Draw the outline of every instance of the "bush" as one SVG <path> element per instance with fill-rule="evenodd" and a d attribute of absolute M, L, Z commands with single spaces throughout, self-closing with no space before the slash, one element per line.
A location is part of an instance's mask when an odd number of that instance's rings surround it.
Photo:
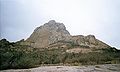
<path fill-rule="evenodd" d="M 59 64 L 76 65 L 87 65 L 104 64 L 109 64 L 114 63 L 112 64 L 120 63 L 120 51 L 114 48 L 101 49 L 101 52 L 97 52 L 81 53 L 67 53 L 65 49 L 63 51 L 63 48 L 55 49 L 45 49 L 47 48 L 43 49 L 33 48 L 29 46 L 25 45 L 20 45 L 20 43 L 11 43 L 9 42 L 5 39 L 1 40 L 0 41 L 0 69 L 4 69 L 17 68 L 29 68 L 38 66 L 44 64 Z M 75 45 L 73 44 L 73 46 L 77 46 Z"/>

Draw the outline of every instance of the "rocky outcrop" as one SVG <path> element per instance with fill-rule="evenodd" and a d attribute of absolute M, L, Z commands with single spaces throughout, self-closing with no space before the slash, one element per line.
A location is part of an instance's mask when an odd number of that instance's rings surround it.
<path fill-rule="evenodd" d="M 56 21 L 52 20 L 42 26 L 36 28 L 32 34 L 26 41 L 33 44 L 30 44 L 34 47 L 38 48 L 41 47 L 39 48 L 43 47 L 46 47 L 53 43 L 60 41 L 68 41 L 70 38 L 71 37 L 69 32 L 67 31 L 65 26 L 63 25 L 65 24 L 54 22 Z"/>
<path fill-rule="evenodd" d="M 110 47 L 110 46 L 97 39 L 96 39 L 94 35 L 83 36 L 83 35 L 74 36 L 70 35 L 70 34 L 66 29 L 66 28 L 63 23 L 59 23 L 54 21 L 55 20 L 52 20 L 48 22 L 41 26 L 36 28 L 30 37 L 25 41 L 27 45 L 30 45 L 35 48 L 41 48 L 50 47 L 50 45 L 55 46 L 51 44 L 55 44 L 57 47 L 57 43 L 59 44 L 61 44 L 65 47 L 68 45 L 65 46 L 64 44 L 66 44 L 65 42 L 67 42 L 67 45 L 69 42 L 69 44 L 72 43 L 77 44 L 75 45 L 82 46 L 92 48 L 105 48 Z M 57 42 L 59 42 L 63 42 L 62 44 Z"/>
<path fill-rule="evenodd" d="M 43 66 L 35 68 L 25 69 L 16 69 L 4 70 L 0 71 L 1 72 L 120 72 L 120 64 L 104 64 L 100 65 L 95 65 L 81 66 Z"/>
<path fill-rule="evenodd" d="M 110 46 L 97 39 L 96 39 L 94 35 L 88 35 L 86 36 L 80 35 L 76 36 L 72 36 L 72 39 L 75 44 L 79 44 L 78 45 L 87 47 L 92 48 L 105 48 L 110 47 Z"/>

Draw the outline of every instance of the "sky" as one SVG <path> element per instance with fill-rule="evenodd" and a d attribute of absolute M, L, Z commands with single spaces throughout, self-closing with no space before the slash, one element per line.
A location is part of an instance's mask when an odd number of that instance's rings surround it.
<path fill-rule="evenodd" d="M 57 22 L 63 23 L 66 27 L 66 28 L 70 33 L 72 35 L 85 35 L 85 36 L 90 34 L 95 35 L 96 38 L 110 45 L 119 49 L 120 49 L 120 26 L 120 0 L 0 0 L 0 39 L 5 38 L 10 41 L 18 41 L 22 39 L 26 39 L 31 35 L 35 28 L 42 25 L 46 23 L 50 20 L 54 20 Z"/>

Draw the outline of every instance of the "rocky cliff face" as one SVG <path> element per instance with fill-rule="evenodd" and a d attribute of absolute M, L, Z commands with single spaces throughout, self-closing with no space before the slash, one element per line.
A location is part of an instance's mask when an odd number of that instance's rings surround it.
<path fill-rule="evenodd" d="M 83 36 L 83 35 L 74 36 L 70 35 L 70 34 L 66 29 L 66 28 L 63 23 L 59 23 L 54 21 L 55 20 L 52 20 L 48 22 L 41 26 L 36 28 L 32 34 L 25 42 L 35 48 L 44 48 L 56 43 L 56 44 L 61 41 L 62 42 L 67 42 L 71 43 L 71 42 L 77 45 L 82 46 L 88 47 L 91 48 L 105 48 L 110 47 L 110 46 L 97 39 L 96 39 L 94 35 Z"/>
<path fill-rule="evenodd" d="M 73 42 L 81 46 L 83 46 L 91 48 L 105 48 L 110 47 L 110 46 L 97 39 L 96 39 L 94 35 L 88 35 L 86 36 L 80 35 L 76 36 L 72 36 L 72 38 Z"/>
<path fill-rule="evenodd" d="M 32 46 L 35 47 L 40 48 L 38 47 L 42 48 L 40 47 L 46 47 L 53 43 L 60 41 L 68 41 L 69 40 L 71 36 L 69 32 L 67 31 L 65 26 L 63 25 L 65 24 L 54 22 L 56 21 L 52 20 L 42 26 L 36 28 L 33 33 L 26 41 L 32 43 Z"/>

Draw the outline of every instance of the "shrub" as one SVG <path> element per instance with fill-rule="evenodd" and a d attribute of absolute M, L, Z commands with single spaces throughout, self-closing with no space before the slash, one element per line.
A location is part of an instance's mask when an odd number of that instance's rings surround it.
<path fill-rule="evenodd" d="M 17 68 L 29 68 L 38 66 L 42 64 L 59 64 L 76 65 L 87 65 L 104 64 L 109 64 L 114 63 L 112 64 L 120 63 L 120 51 L 114 48 L 101 49 L 101 52 L 97 52 L 81 53 L 67 53 L 65 49 L 61 48 L 55 49 L 44 49 L 32 48 L 29 46 L 25 45 L 21 45 L 18 43 L 11 43 L 9 42 L 5 39 L 1 40 L 0 41 L 0 69 L 4 69 Z"/>

